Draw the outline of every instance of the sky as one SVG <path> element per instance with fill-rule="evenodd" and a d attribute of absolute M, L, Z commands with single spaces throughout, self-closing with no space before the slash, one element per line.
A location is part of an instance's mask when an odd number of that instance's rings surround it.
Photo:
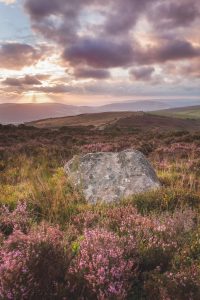
<path fill-rule="evenodd" d="M 69 104 L 86 105 L 99 105 L 115 101 L 149 99 L 200 99 L 200 0 L 194 0 L 63 0 L 0 0 L 0 103 L 9 102 L 59 102 Z"/>

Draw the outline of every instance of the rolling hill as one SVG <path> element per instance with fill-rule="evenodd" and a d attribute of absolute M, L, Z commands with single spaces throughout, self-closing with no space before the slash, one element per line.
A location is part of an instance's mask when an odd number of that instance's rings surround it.
<path fill-rule="evenodd" d="M 115 111 L 149 111 L 167 108 L 170 106 L 162 102 L 156 101 L 129 101 L 127 102 L 113 103 L 108 105 L 100 106 L 80 106 L 68 105 L 57 103 L 24 103 L 20 104 L 14 103 L 10 103 L 0 104 L 0 123 L 5 124 L 10 124 L 8 123 L 17 124 L 43 119 L 68 116 L 72 116 L 87 113 L 93 113 Z"/>
<path fill-rule="evenodd" d="M 99 112 L 107 112 L 126 111 L 142 111 L 146 112 L 156 110 L 166 109 L 172 106 L 164 102 L 155 101 L 149 100 L 143 100 L 141 101 L 130 101 L 117 103 L 113 103 L 98 107 L 96 111 Z"/>
<path fill-rule="evenodd" d="M 105 112 L 103 113 L 82 114 L 80 115 L 67 117 L 46 119 L 28 123 L 26 125 L 34 126 L 40 128 L 59 128 L 65 126 L 74 127 L 79 126 L 93 126 L 97 128 L 114 124 L 118 121 L 123 118 L 127 118 L 128 117 L 136 114 L 137 113 L 129 112 Z"/>
<path fill-rule="evenodd" d="M 163 116 L 176 117 L 174 118 L 189 119 L 200 119 L 200 105 L 196 105 L 198 106 L 192 106 L 176 108 L 172 108 L 163 110 L 159 110 L 152 113 L 154 114 Z"/>
<path fill-rule="evenodd" d="M 59 118 L 73 116 L 77 116 L 81 114 L 101 113 L 106 112 L 148 112 L 155 115 L 165 116 L 178 118 L 185 119 L 200 119 L 200 105 L 174 108 L 175 103 L 169 102 L 169 104 L 166 102 L 153 101 L 147 100 L 141 101 L 130 101 L 114 103 L 109 104 L 101 106 L 82 106 L 68 105 L 57 103 L 9 103 L 0 104 L 0 124 L 17 124 L 30 122 L 40 120 L 54 118 Z M 68 119 L 72 121 L 76 119 Z"/>
<path fill-rule="evenodd" d="M 144 130 L 148 129 L 169 130 L 200 130 L 200 120 L 188 120 L 156 115 L 151 114 L 142 112 L 107 112 L 103 113 L 84 114 L 76 116 L 66 117 L 60 118 L 46 119 L 28 123 L 26 125 L 30 126 L 34 126 L 40 128 L 46 128 L 57 129 L 64 126 L 73 127 L 77 127 L 92 126 L 97 129 L 114 128 L 127 128 Z"/>
<path fill-rule="evenodd" d="M 0 123 L 4 124 L 8 124 L 10 123 L 14 124 L 18 124 L 46 118 L 68 116 L 75 115 L 87 112 L 93 112 L 92 108 L 88 107 L 81 107 L 70 105 L 66 105 L 58 103 L 25 103 L 21 104 L 13 103 L 7 103 L 3 104 L 0 104 Z"/>

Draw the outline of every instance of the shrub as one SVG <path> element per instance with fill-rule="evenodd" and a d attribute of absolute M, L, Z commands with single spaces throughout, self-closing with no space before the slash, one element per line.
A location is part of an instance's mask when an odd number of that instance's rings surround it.
<path fill-rule="evenodd" d="M 179 247 L 182 247 L 185 241 L 185 235 L 189 232 L 194 231 L 196 215 L 190 208 L 183 211 L 178 210 L 173 213 L 164 213 L 160 215 L 155 215 L 143 216 L 138 212 L 136 208 L 129 206 L 126 207 L 116 207 L 107 211 L 106 216 L 101 222 L 100 225 L 105 227 L 109 230 L 113 231 L 122 237 L 126 237 L 130 241 L 134 238 L 137 246 L 141 271 L 149 271 L 159 267 L 163 270 L 166 270 L 171 262 L 172 257 Z M 133 251 L 130 251 L 129 256 L 133 255 Z"/>
<path fill-rule="evenodd" d="M 106 143 L 98 143 L 94 144 L 88 144 L 83 146 L 81 150 L 84 152 L 88 153 L 89 152 L 105 152 L 116 151 L 118 146 L 118 145 Z"/>
<path fill-rule="evenodd" d="M 70 261 L 70 256 L 65 249 L 63 241 L 63 234 L 59 229 L 42 223 L 40 226 L 30 231 L 27 235 L 19 231 L 14 231 L 4 243 L 0 252 L 0 299 L 62 299 L 66 292 L 67 283 L 64 281 L 66 272 Z"/>
<path fill-rule="evenodd" d="M 83 238 L 80 244 L 80 248 L 78 249 L 78 253 L 74 261 L 70 272 L 76 276 L 79 283 L 79 289 L 86 297 L 86 299 L 126 299 L 127 294 L 131 286 L 130 279 L 136 275 L 136 262 L 130 259 L 126 260 L 126 241 L 115 234 L 106 230 L 96 229 L 94 230 L 86 230 Z M 77 289 L 76 285 L 75 289 Z"/>
<path fill-rule="evenodd" d="M 77 230 L 78 230 L 81 235 L 85 229 L 94 228 L 98 223 L 100 218 L 100 214 L 96 212 L 89 211 L 85 211 L 85 212 L 80 213 L 72 218 L 73 225 L 74 225 Z"/>
<path fill-rule="evenodd" d="M 14 230 L 19 230 L 23 232 L 27 232 L 30 227 L 31 223 L 31 218 L 29 212 L 28 212 L 26 203 L 19 202 L 16 208 L 12 211 L 10 211 L 8 207 L 4 206 L 3 205 L 0 209 L 0 230 L 3 234 L 7 235 L 11 234 Z"/>
<path fill-rule="evenodd" d="M 185 208 L 189 207 L 194 208 L 199 208 L 200 206 L 200 198 L 199 193 L 190 192 L 186 190 L 177 188 L 175 189 L 169 189 L 171 188 L 164 189 L 164 188 L 157 191 L 152 191 L 142 194 L 136 195 L 131 198 L 127 201 L 124 203 L 130 203 L 136 206 L 139 212 L 143 214 L 148 214 L 152 212 L 158 212 L 160 213 L 164 211 L 173 211 L 179 208 Z"/>
<path fill-rule="evenodd" d="M 152 300 L 156 299 L 167 300 L 174 300 L 172 299 L 181 300 L 186 300 L 190 299 L 192 300 L 196 300 L 200 298 L 200 273 L 198 265 L 191 265 L 193 266 L 183 268 L 176 270 L 169 271 L 163 274 L 160 274 L 159 271 L 149 274 L 148 278 L 144 284 L 144 289 L 148 298 L 148 299 Z"/>

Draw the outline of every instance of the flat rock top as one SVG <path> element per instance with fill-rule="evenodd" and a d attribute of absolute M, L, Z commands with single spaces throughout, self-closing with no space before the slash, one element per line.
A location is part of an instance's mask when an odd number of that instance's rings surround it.
<path fill-rule="evenodd" d="M 94 203 L 100 200 L 101 201 L 110 202 L 117 201 L 121 198 L 149 190 L 158 188 L 160 184 L 156 174 L 149 162 L 141 152 L 134 150 L 126 150 L 118 153 L 111 152 L 91 153 L 81 156 L 76 156 L 65 165 L 65 170 L 75 185 L 80 187 L 83 192 L 85 197 L 89 202 Z"/>

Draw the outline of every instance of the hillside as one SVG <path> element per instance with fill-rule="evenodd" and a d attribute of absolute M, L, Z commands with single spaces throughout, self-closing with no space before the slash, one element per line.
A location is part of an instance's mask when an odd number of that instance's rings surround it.
<path fill-rule="evenodd" d="M 0 123 L 5 124 L 18 124 L 35 120 L 43 119 L 44 118 L 59 117 L 75 115 L 86 112 L 92 112 L 92 108 L 86 107 L 81 107 L 70 105 L 66 105 L 58 103 L 25 103 L 21 104 L 13 103 L 6 103 L 4 104 L 0 104 Z"/>
<path fill-rule="evenodd" d="M 27 125 L 34 126 L 40 128 L 57 128 L 65 126 L 72 126 L 70 127 L 79 126 L 93 126 L 98 127 L 110 125 L 115 123 L 120 120 L 120 119 L 129 117 L 133 115 L 136 115 L 138 113 L 128 112 L 104 112 L 104 113 L 82 114 L 77 116 L 73 116 L 60 118 L 56 118 L 46 119 L 28 123 Z"/>
<path fill-rule="evenodd" d="M 156 110 L 166 109 L 172 106 L 170 105 L 165 102 L 156 101 L 148 100 L 143 100 L 141 101 L 130 101 L 117 103 L 113 103 L 102 106 L 101 105 L 98 109 L 99 112 L 118 111 L 144 111 L 146 112 Z"/>
<path fill-rule="evenodd" d="M 149 111 L 167 108 L 170 106 L 165 103 L 162 103 L 158 101 L 130 101 L 126 102 L 113 103 L 107 105 L 99 106 L 82 106 L 68 105 L 57 103 L 20 103 L 22 104 L 14 103 L 8 103 L 0 104 L 0 124 L 18 124 L 42 119 L 62 117 L 67 116 L 72 116 L 87 113 L 111 112 L 114 111 Z"/>
<path fill-rule="evenodd" d="M 176 108 L 172 108 L 163 110 L 160 110 L 153 112 L 153 114 L 165 116 L 169 116 L 178 118 L 187 119 L 200 119 L 200 105 L 196 105 L 198 106 L 192 106 Z"/>
<path fill-rule="evenodd" d="M 81 114 L 99 113 L 108 112 L 152 112 L 152 114 L 157 115 L 173 117 L 185 119 L 200 119 L 200 105 L 195 106 L 172 108 L 168 108 L 176 104 L 171 103 L 155 101 L 142 101 L 132 101 L 113 103 L 101 106 L 82 106 L 68 105 L 57 103 L 24 103 L 20 104 L 14 103 L 10 103 L 0 104 L 0 124 L 17 124 L 35 121 L 43 119 L 58 118 L 73 116 L 77 116 Z M 73 122 L 76 122 L 76 119 L 68 119 Z M 60 123 L 65 122 L 63 119 Z M 77 123 L 79 119 L 78 117 Z"/>
<path fill-rule="evenodd" d="M 0 282 L 4 288 L 6 296 L 0 299 L 9 299 L 7 292 L 20 289 L 30 282 L 29 277 L 34 279 L 32 289 L 32 281 L 27 299 L 55 299 L 55 292 L 58 300 L 66 298 L 70 300 L 79 299 L 95 300 L 102 299 L 101 295 L 97 298 L 95 293 L 91 293 L 93 286 L 86 283 L 84 274 L 98 282 L 101 272 L 109 272 L 109 277 L 103 278 L 102 287 L 119 278 L 123 282 L 123 278 L 128 278 L 127 298 L 105 296 L 105 299 L 135 299 L 139 300 L 154 299 L 169 299 L 192 300 L 200 299 L 199 243 L 200 239 L 199 215 L 200 209 L 200 172 L 199 121 L 179 119 L 154 115 L 147 113 L 121 113 L 86 114 L 81 116 L 41 121 L 44 128 L 26 126 L 0 125 L 0 226 L 1 264 Z M 64 172 L 63 166 L 76 154 L 73 171 L 77 170 L 80 155 L 96 152 L 119 152 L 128 149 L 139 150 L 146 156 L 154 168 L 162 185 L 162 189 L 131 196 L 111 205 L 100 203 L 94 205 L 87 203 L 82 192 L 82 186 L 79 190 Z M 52 122 L 58 125 L 61 120 L 80 127 L 64 126 L 53 130 L 44 126 L 46 122 Z M 105 174 L 100 167 L 94 174 L 104 179 Z M 115 163 L 102 165 L 109 170 L 117 167 Z M 22 299 L 21 294 L 14 294 L 13 299 Z M 120 156 L 118 161 L 122 164 L 124 158 Z M 95 127 L 85 127 L 89 124 L 97 125 Z M 102 189 L 106 194 L 110 195 L 107 189 Z M 166 298 L 163 290 L 171 296 Z M 125 179 L 129 171 L 125 168 Z M 118 277 L 112 276 L 114 270 Z M 195 291 L 192 298 L 190 291 Z M 36 293 L 32 294 L 36 287 Z"/>
<path fill-rule="evenodd" d="M 143 129 L 174 130 L 200 130 L 200 120 L 188 120 L 168 117 L 156 115 L 140 112 L 104 112 L 106 113 L 84 114 L 76 116 L 48 119 L 41 120 L 34 122 L 27 123 L 26 125 L 30 126 L 34 126 L 40 128 L 58 128 L 66 126 L 72 127 L 83 126 L 93 126 L 96 128 L 101 129 L 106 127 L 110 127 L 117 128 L 115 127 L 126 128 L 133 128 Z"/>

